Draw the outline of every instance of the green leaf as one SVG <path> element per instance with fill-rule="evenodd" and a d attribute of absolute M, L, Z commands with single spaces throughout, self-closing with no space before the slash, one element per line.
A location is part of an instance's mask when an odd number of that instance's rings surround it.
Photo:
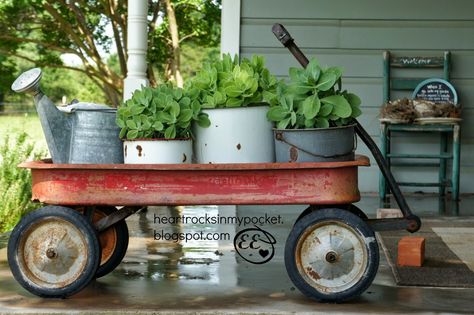
<path fill-rule="evenodd" d="M 243 105 L 244 100 L 243 99 L 233 98 L 228 98 L 226 102 L 226 107 L 239 107 L 242 103 Z"/>
<path fill-rule="evenodd" d="M 119 137 L 121 139 L 123 139 L 127 133 L 127 128 L 123 127 L 120 132 Z"/>
<path fill-rule="evenodd" d="M 279 122 L 287 117 L 289 113 L 288 110 L 282 107 L 278 106 L 277 106 L 269 109 L 269 110 L 267 113 L 267 118 L 271 121 Z"/>
<path fill-rule="evenodd" d="M 295 112 L 293 110 L 290 114 L 290 121 L 292 126 L 294 126 L 296 124 L 297 116 Z"/>
<path fill-rule="evenodd" d="M 337 80 L 336 76 L 334 73 L 330 72 L 324 72 L 320 77 L 316 85 L 316 89 L 320 90 L 321 91 L 326 91 L 332 88 L 336 82 Z"/>
<path fill-rule="evenodd" d="M 200 114 L 199 114 L 197 119 L 196 121 L 199 126 L 205 128 L 209 127 L 211 123 L 209 119 L 207 114 L 206 113 L 202 113 Z"/>
<path fill-rule="evenodd" d="M 136 139 L 138 136 L 138 130 L 129 130 L 127 133 L 127 139 Z"/>
<path fill-rule="evenodd" d="M 350 105 L 346 99 L 341 95 L 332 95 L 321 99 L 321 103 L 329 104 L 333 105 L 333 109 L 332 114 L 337 116 L 341 118 L 346 118 L 350 116 L 351 116 L 352 110 Z"/>
<path fill-rule="evenodd" d="M 277 128 L 280 129 L 286 129 L 290 122 L 291 118 L 292 117 L 287 117 L 289 118 L 286 118 L 277 123 Z"/>
<path fill-rule="evenodd" d="M 289 85 L 288 90 L 289 93 L 296 94 L 305 94 L 313 90 L 314 88 L 313 86 L 306 84 L 296 83 L 298 84 L 293 84 Z"/>
<path fill-rule="evenodd" d="M 179 104 L 186 107 L 190 106 L 191 102 L 191 99 L 190 98 L 185 96 L 186 97 L 181 98 L 181 101 L 180 99 Z"/>
<path fill-rule="evenodd" d="M 172 125 L 165 129 L 164 135 L 166 139 L 174 139 L 176 136 L 176 129 L 175 125 Z"/>
<path fill-rule="evenodd" d="M 135 105 L 131 107 L 130 106 L 130 111 L 133 116 L 135 116 L 140 114 L 145 110 L 145 106 Z"/>
<path fill-rule="evenodd" d="M 130 119 L 126 121 L 126 126 L 130 129 L 136 129 L 138 128 L 136 122 Z"/>
<path fill-rule="evenodd" d="M 360 106 L 361 102 L 361 99 L 356 95 L 352 93 L 347 93 L 345 96 L 345 97 L 352 107 L 353 106 Z"/>
<path fill-rule="evenodd" d="M 175 100 L 180 100 L 182 98 L 183 94 L 183 92 L 181 88 L 175 88 L 177 89 L 173 89 L 173 96 Z"/>
<path fill-rule="evenodd" d="M 243 92 L 243 90 L 238 87 L 234 85 L 231 85 L 227 87 L 226 86 L 225 91 L 226 95 L 233 98 L 241 96 Z"/>
<path fill-rule="evenodd" d="M 121 119 L 121 118 L 117 117 L 116 120 L 116 124 L 121 128 L 127 127 L 126 126 L 125 122 Z"/>
<path fill-rule="evenodd" d="M 317 60 L 313 58 L 309 63 L 306 68 L 306 72 L 310 78 L 311 78 L 316 82 L 318 81 L 321 71 L 321 69 Z"/>
<path fill-rule="evenodd" d="M 321 108 L 319 112 L 319 116 L 325 117 L 329 115 L 332 111 L 333 110 L 333 106 L 332 104 L 326 103 L 327 104 L 322 104 Z"/>
<path fill-rule="evenodd" d="M 338 67 L 329 67 L 323 72 L 327 73 L 331 73 L 335 75 L 336 78 L 336 82 L 342 75 L 342 69 Z"/>
<path fill-rule="evenodd" d="M 316 117 L 320 109 L 321 104 L 319 99 L 317 95 L 313 95 L 308 97 L 302 102 L 303 114 L 307 120 Z"/>
<path fill-rule="evenodd" d="M 193 111 L 190 109 L 184 109 L 181 111 L 181 115 L 178 117 L 178 121 L 181 122 L 186 122 L 191 120 L 193 116 Z"/>
<path fill-rule="evenodd" d="M 163 123 L 159 121 L 155 121 L 152 126 L 155 131 L 162 131 L 164 127 Z"/>
<path fill-rule="evenodd" d="M 316 128 L 329 128 L 329 121 L 325 118 L 321 117 L 317 117 L 319 118 L 316 118 L 315 125 Z"/>

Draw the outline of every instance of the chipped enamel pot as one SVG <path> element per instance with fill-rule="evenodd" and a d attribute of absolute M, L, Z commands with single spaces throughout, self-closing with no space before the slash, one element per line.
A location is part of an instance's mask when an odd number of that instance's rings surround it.
<path fill-rule="evenodd" d="M 203 112 L 208 114 L 211 124 L 209 128 L 202 128 L 195 125 L 194 132 L 195 137 L 194 150 L 197 163 L 269 163 L 274 162 L 275 156 L 274 151 L 272 125 L 266 118 L 269 106 L 249 106 L 251 107 L 228 108 L 203 110 Z"/>
<path fill-rule="evenodd" d="M 141 139 L 137 140 L 128 140 L 124 141 L 123 150 L 124 148 L 124 162 L 127 164 L 188 164 L 192 162 L 192 139 Z"/>

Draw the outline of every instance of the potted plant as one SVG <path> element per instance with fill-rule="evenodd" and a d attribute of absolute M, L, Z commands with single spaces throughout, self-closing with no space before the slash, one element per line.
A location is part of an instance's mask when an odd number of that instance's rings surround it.
<path fill-rule="evenodd" d="M 194 130 L 196 137 L 194 152 L 198 163 L 225 163 L 274 162 L 274 151 L 272 125 L 266 118 L 269 107 L 265 100 L 268 93 L 274 92 L 277 81 L 264 66 L 264 57 L 255 55 L 251 60 L 245 58 L 239 63 L 237 55 L 233 58 L 226 53 L 220 61 L 210 64 L 206 64 L 187 85 L 192 96 L 201 104 L 204 113 L 208 114 L 212 125 L 206 129 L 196 124 Z"/>
<path fill-rule="evenodd" d="M 341 82 L 342 70 L 337 67 L 322 68 L 316 59 L 312 59 L 306 69 L 289 68 L 290 82 L 287 84 L 281 82 L 277 89 L 275 94 L 268 97 L 272 106 L 267 115 L 268 120 L 277 123 L 274 130 L 276 157 L 277 162 L 334 161 L 350 160 L 354 158 L 355 144 L 355 137 L 353 119 L 361 114 L 360 105 L 361 101 L 357 95 L 343 91 Z"/>
<path fill-rule="evenodd" d="M 205 129 L 210 123 L 207 114 L 201 112 L 201 107 L 198 101 L 192 99 L 187 91 L 169 84 L 160 85 L 156 88 L 143 87 L 133 93 L 132 98 L 128 100 L 118 109 L 116 123 L 121 128 L 120 136 L 124 141 L 124 161 L 131 164 L 186 163 L 192 163 L 192 137 L 191 126 L 193 121 Z"/>

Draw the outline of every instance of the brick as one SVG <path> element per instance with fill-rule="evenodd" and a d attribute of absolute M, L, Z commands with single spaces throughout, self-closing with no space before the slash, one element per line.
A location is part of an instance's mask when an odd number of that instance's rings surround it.
<path fill-rule="evenodd" d="M 425 238 L 421 237 L 402 237 L 398 243 L 398 257 L 397 262 L 399 266 L 408 266 L 421 267 L 424 261 L 425 245 Z"/>
<path fill-rule="evenodd" d="M 392 218 L 402 218 L 403 216 L 403 215 L 400 209 L 390 208 L 380 208 L 382 209 L 377 209 L 377 219 Z"/>

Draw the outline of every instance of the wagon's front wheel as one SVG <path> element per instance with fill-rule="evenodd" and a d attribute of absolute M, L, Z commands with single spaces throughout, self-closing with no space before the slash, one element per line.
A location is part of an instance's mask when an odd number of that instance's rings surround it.
<path fill-rule="evenodd" d="M 329 302 L 341 302 L 356 297 L 366 290 L 372 282 L 377 272 L 379 260 L 378 246 L 372 229 L 360 218 L 346 210 L 336 209 L 321 209 L 308 214 L 296 222 L 287 240 L 285 250 L 285 265 L 290 278 L 297 288 L 306 295 L 318 301 Z"/>
<path fill-rule="evenodd" d="M 67 297 L 80 291 L 94 278 L 101 258 L 100 247 L 97 234 L 93 227 L 84 216 L 72 209 L 58 206 L 48 206 L 30 213 L 21 220 L 11 233 L 8 246 L 8 259 L 11 270 L 16 280 L 27 290 L 36 295 L 43 297 Z"/>

